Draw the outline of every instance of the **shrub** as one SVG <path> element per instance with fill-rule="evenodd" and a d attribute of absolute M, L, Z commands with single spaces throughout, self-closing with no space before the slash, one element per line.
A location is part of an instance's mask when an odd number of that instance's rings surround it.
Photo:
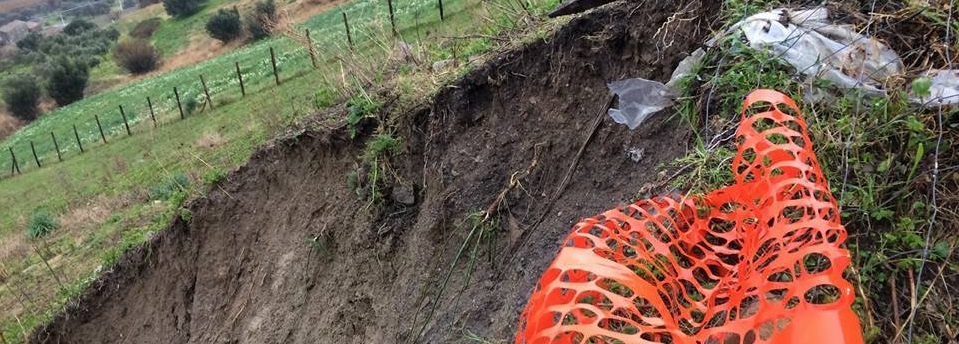
<path fill-rule="evenodd" d="M 196 13 L 205 0 L 163 0 L 165 11 L 170 15 L 174 17 L 181 18 L 189 16 Z"/>
<path fill-rule="evenodd" d="M 31 121 L 35 119 L 38 111 L 37 107 L 41 96 L 41 90 L 35 78 L 29 75 L 21 74 L 9 78 L 5 81 L 3 94 L 5 102 L 10 112 L 16 117 L 25 121 Z"/>
<path fill-rule="evenodd" d="M 113 55 L 117 63 L 132 74 L 142 74 L 153 70 L 159 65 L 160 59 L 159 53 L 156 48 L 146 41 L 142 40 L 132 40 L 119 43 L 113 51 Z"/>
<path fill-rule="evenodd" d="M 76 19 L 64 27 L 62 32 L 67 35 L 72 36 L 76 36 L 88 31 L 98 28 L 94 23 L 81 19 Z"/>
<path fill-rule="evenodd" d="M 209 19 L 206 25 L 206 30 L 212 38 L 225 42 L 231 41 L 239 37 L 242 33 L 242 26 L 238 10 L 235 7 L 231 10 L 227 10 L 221 9 Z"/>
<path fill-rule="evenodd" d="M 163 21 L 159 18 L 152 18 L 139 22 L 129 33 L 131 37 L 138 39 L 147 39 L 151 37 L 161 23 Z"/>
<path fill-rule="evenodd" d="M 254 7 L 253 12 L 248 15 L 247 20 L 247 24 L 248 30 L 254 40 L 258 40 L 270 36 L 272 32 L 279 20 L 275 4 L 272 0 L 258 1 Z"/>
<path fill-rule="evenodd" d="M 168 200 L 180 193 L 184 193 L 190 184 L 189 178 L 181 172 L 180 172 L 152 187 L 149 191 L 150 200 Z"/>
<path fill-rule="evenodd" d="M 32 239 L 39 238 L 45 236 L 60 226 L 55 218 L 42 208 L 38 208 L 33 212 L 27 231 L 27 236 Z"/>
<path fill-rule="evenodd" d="M 59 106 L 64 106 L 83 98 L 84 92 L 88 82 L 89 76 L 89 66 L 70 58 L 64 57 L 60 57 L 54 61 L 50 68 L 50 73 L 46 89 L 49 96 L 54 99 Z"/>
<path fill-rule="evenodd" d="M 43 39 L 42 35 L 37 32 L 31 32 L 19 41 L 17 41 L 16 45 L 19 49 L 23 50 L 32 51 L 37 51 L 39 48 Z"/>

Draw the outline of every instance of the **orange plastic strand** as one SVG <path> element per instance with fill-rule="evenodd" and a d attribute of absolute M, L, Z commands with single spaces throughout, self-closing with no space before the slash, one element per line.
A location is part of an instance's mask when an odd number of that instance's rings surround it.
<path fill-rule="evenodd" d="M 682 198 L 661 197 L 637 202 L 576 223 L 556 258 L 541 277 L 521 317 L 515 343 L 704 343 L 708 344 L 759 343 L 863 344 L 858 318 L 850 308 L 855 297 L 852 286 L 842 275 L 851 260 L 848 251 L 840 247 L 847 237 L 836 204 L 820 168 L 798 106 L 786 96 L 773 90 L 756 90 L 746 98 L 737 135 L 738 152 L 732 165 L 736 183 L 706 195 Z"/>

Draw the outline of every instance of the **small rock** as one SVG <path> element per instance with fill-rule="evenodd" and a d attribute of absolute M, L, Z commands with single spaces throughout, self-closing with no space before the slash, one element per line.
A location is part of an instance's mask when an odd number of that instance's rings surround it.
<path fill-rule="evenodd" d="M 447 59 L 443 60 L 437 61 L 432 64 L 432 71 L 436 72 L 440 72 L 446 70 L 451 65 L 452 61 L 451 59 Z"/>
<path fill-rule="evenodd" d="M 406 205 L 411 205 L 415 204 L 415 195 L 413 186 L 409 185 L 398 185 L 393 188 L 392 195 L 393 200 L 399 203 Z"/>
<path fill-rule="evenodd" d="M 633 148 L 627 148 L 625 152 L 627 157 L 634 162 L 638 163 L 643 160 L 645 153 L 645 149 L 641 148 L 631 147 Z"/>

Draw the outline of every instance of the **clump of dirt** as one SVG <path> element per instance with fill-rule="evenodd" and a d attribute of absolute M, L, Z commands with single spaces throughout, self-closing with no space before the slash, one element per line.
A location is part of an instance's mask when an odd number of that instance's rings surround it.
<path fill-rule="evenodd" d="M 34 343 L 458 343 L 473 337 L 499 342 L 509 341 L 516 328 L 517 317 L 535 283 L 575 221 L 634 198 L 642 187 L 655 179 L 657 166 L 684 154 L 688 128 L 665 115 L 632 132 L 604 115 L 610 99 L 605 83 L 633 76 L 665 81 L 678 63 L 708 32 L 707 21 L 718 12 L 717 5 L 705 1 L 681 2 L 662 1 L 640 4 L 628 2 L 578 17 L 552 36 L 498 57 L 437 94 L 430 108 L 391 116 L 405 147 L 392 159 L 394 188 L 385 192 L 383 212 L 371 212 L 346 181 L 363 153 L 363 143 L 349 138 L 348 129 L 305 131 L 262 150 L 190 208 L 190 212 L 141 247 L 125 256 L 86 291 L 77 303 L 32 335 Z M 487 209 L 498 199 L 503 200 L 493 213 L 491 240 L 478 248 L 470 283 L 464 277 L 471 259 L 460 259 L 443 293 L 440 287 L 470 230 L 469 215 Z M 666 23 L 670 15 L 684 8 L 696 19 Z M 670 40 L 657 36 L 659 27 L 666 27 Z M 411 188 L 414 196 L 390 197 Z M 563 182 L 572 165 L 576 167 L 567 185 Z M 634 160 L 636 151 L 645 152 L 638 163 Z"/>

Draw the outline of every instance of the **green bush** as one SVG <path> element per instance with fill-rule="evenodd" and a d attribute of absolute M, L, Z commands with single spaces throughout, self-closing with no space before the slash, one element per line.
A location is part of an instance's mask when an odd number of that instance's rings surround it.
<path fill-rule="evenodd" d="M 25 121 L 31 121 L 35 119 L 38 112 L 38 106 L 41 95 L 41 90 L 36 80 L 33 76 L 25 74 L 19 74 L 7 79 L 4 84 L 3 96 L 9 110 L 15 117 Z"/>
<path fill-rule="evenodd" d="M 187 17 L 198 12 L 201 6 L 206 0 L 163 0 L 164 8 L 169 15 L 179 18 Z"/>
<path fill-rule="evenodd" d="M 83 98 L 85 89 L 87 85 L 89 77 L 89 68 L 86 64 L 67 57 L 59 57 L 50 67 L 50 73 L 46 89 L 49 96 L 54 99 L 59 106 L 64 106 L 74 102 Z"/>
<path fill-rule="evenodd" d="M 27 231 L 27 236 L 32 239 L 39 238 L 45 236 L 54 230 L 58 228 L 59 225 L 56 219 L 44 209 L 38 208 L 33 212 Z"/>
<path fill-rule="evenodd" d="M 154 17 L 140 22 L 130 31 L 129 35 L 134 38 L 139 39 L 146 39 L 150 38 L 162 22 L 163 21 L 159 18 Z"/>
<path fill-rule="evenodd" d="M 190 184 L 189 178 L 181 172 L 182 173 L 177 173 L 160 183 L 152 187 L 149 191 L 149 196 L 150 200 L 171 200 L 176 194 L 184 193 Z"/>
<path fill-rule="evenodd" d="M 210 18 L 206 24 L 206 30 L 212 38 L 225 42 L 229 42 L 239 37 L 242 33 L 242 24 L 238 10 L 235 7 L 231 10 L 220 9 L 212 16 Z"/>
<path fill-rule="evenodd" d="M 146 73 L 155 69 L 159 66 L 160 60 L 159 52 L 155 47 L 145 40 L 130 40 L 118 43 L 113 52 L 113 56 L 118 64 L 132 74 L 141 74 Z"/>
<path fill-rule="evenodd" d="M 279 20 L 276 6 L 273 0 L 265 0 L 256 3 L 252 12 L 247 16 L 247 25 L 249 33 L 254 40 L 262 39 L 270 36 L 271 35 Z"/>
<path fill-rule="evenodd" d="M 76 36 L 88 31 L 92 30 L 97 28 L 96 24 L 82 19 L 76 19 L 64 27 L 62 32 L 67 35 L 72 36 Z"/>
<path fill-rule="evenodd" d="M 15 44 L 21 50 L 33 51 L 37 51 L 43 38 L 41 34 L 37 32 L 31 32 Z"/>

